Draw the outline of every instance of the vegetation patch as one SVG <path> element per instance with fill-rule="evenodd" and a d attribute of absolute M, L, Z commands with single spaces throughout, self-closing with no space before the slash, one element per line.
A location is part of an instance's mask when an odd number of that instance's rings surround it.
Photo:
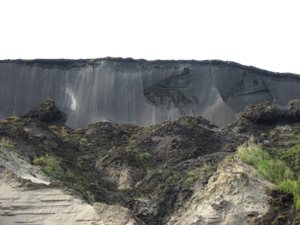
<path fill-rule="evenodd" d="M 292 193 L 294 196 L 294 201 L 296 202 L 296 206 L 300 211 L 300 180 L 295 173 L 283 160 L 272 158 L 270 154 L 262 150 L 261 146 L 253 144 L 252 146 L 246 147 L 240 146 L 238 149 L 238 156 L 249 163 L 250 165 L 254 166 L 261 175 L 273 183 L 277 185 L 277 190 L 284 192 Z M 274 209 L 281 212 L 281 208 L 277 206 L 278 207 Z"/>
<path fill-rule="evenodd" d="M 212 166 L 205 164 L 203 165 L 205 166 L 198 168 L 195 169 L 195 170 L 188 173 L 189 177 L 186 181 L 187 184 L 190 184 L 196 181 L 201 177 L 211 172 L 216 170 L 216 166 Z"/>
<path fill-rule="evenodd" d="M 20 118 L 15 116 L 12 116 L 10 117 L 5 120 L 1 120 L 1 123 L 15 123 L 20 121 Z"/>
<path fill-rule="evenodd" d="M 141 153 L 136 155 L 136 156 L 143 164 L 147 166 L 151 166 L 153 164 L 154 160 L 153 156 L 150 154 L 146 152 L 145 153 Z"/>
<path fill-rule="evenodd" d="M 36 167 L 38 165 L 43 166 L 47 165 L 47 163 L 44 158 L 43 155 L 42 157 L 33 159 L 33 163 Z"/>
<path fill-rule="evenodd" d="M 13 151 L 15 150 L 14 146 L 11 144 L 6 143 L 2 143 L 2 145 L 6 147 L 8 150 Z"/>
<path fill-rule="evenodd" d="M 192 178 L 188 178 L 186 181 L 187 184 L 189 184 L 193 183 L 193 179 Z"/>
<path fill-rule="evenodd" d="M 277 205 L 274 209 L 280 212 L 282 209 L 278 206 Z"/>
<path fill-rule="evenodd" d="M 143 195 L 143 196 L 136 198 L 133 199 L 135 200 L 148 200 L 149 201 L 150 200 L 147 196 Z"/>
<path fill-rule="evenodd" d="M 57 178 L 57 174 L 59 167 L 59 161 L 61 160 L 57 160 L 52 157 L 48 156 L 48 154 L 45 155 L 47 156 L 36 157 L 38 158 L 33 159 L 33 165 L 40 167 L 41 170 L 46 174 L 55 178 Z M 45 172 L 46 171 L 48 172 Z"/>
<path fill-rule="evenodd" d="M 42 167 L 41 168 L 40 167 L 41 171 L 47 175 L 49 174 L 48 170 L 46 168 Z"/>
<path fill-rule="evenodd" d="M 80 140 L 80 144 L 86 144 L 88 142 L 87 138 L 83 138 Z"/>
<path fill-rule="evenodd" d="M 274 105 L 272 104 L 270 105 L 269 106 L 268 104 L 267 109 L 271 111 L 273 108 L 274 110 Z"/>
<path fill-rule="evenodd" d="M 296 202 L 296 206 L 299 211 L 300 209 L 300 179 L 296 180 L 298 181 L 294 180 L 290 180 L 283 183 L 278 186 L 277 188 L 279 191 L 291 193 L 294 195 L 294 201 Z"/>
<path fill-rule="evenodd" d="M 270 154 L 266 152 L 261 149 L 261 146 L 253 144 L 252 145 L 248 147 L 240 146 L 238 148 L 238 156 L 254 167 L 263 177 L 267 179 L 273 183 L 278 185 L 286 181 L 290 180 L 294 180 L 295 178 L 294 172 L 289 168 L 285 162 L 279 159 L 273 159 Z"/>
<path fill-rule="evenodd" d="M 293 106 L 295 104 L 299 104 L 300 100 L 293 100 L 289 102 L 289 106 Z"/>

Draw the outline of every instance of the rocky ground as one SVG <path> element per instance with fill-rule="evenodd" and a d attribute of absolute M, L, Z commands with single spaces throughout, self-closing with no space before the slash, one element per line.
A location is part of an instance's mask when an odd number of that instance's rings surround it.
<path fill-rule="evenodd" d="M 65 114 L 57 109 L 54 102 L 49 99 L 21 117 L 10 117 L 0 123 L 1 152 L 0 159 L 1 168 L 0 175 L 0 212 L 2 220 L 12 224 L 19 222 L 30 224 L 42 223 L 49 224 L 203 224 L 300 224 L 300 213 L 296 208 L 291 194 L 278 192 L 273 184 L 254 173 L 254 169 L 236 156 L 237 146 L 248 143 L 251 136 L 251 140 L 262 144 L 262 149 L 275 157 L 281 157 L 297 175 L 300 171 L 299 163 L 300 141 L 300 101 L 291 101 L 289 110 L 280 108 L 270 100 L 246 108 L 235 122 L 220 129 L 201 117 L 188 117 L 148 127 L 140 127 L 133 124 L 114 124 L 107 122 L 99 122 L 91 124 L 84 128 L 74 130 L 64 125 L 66 119 Z M 65 210 L 65 215 L 52 209 L 58 205 Z M 39 196 L 31 205 L 27 202 L 34 196 Z M 80 211 L 86 212 L 86 217 L 78 215 Z M 31 213 L 39 216 L 25 217 Z M 41 208 L 34 211 L 33 206 Z M 280 206 L 280 210 L 275 210 L 276 206 Z"/>

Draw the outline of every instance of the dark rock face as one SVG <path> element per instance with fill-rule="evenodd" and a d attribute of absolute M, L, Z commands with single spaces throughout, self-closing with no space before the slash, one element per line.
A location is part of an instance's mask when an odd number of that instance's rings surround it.
<path fill-rule="evenodd" d="M 277 126 L 281 126 L 284 124 L 296 123 L 300 121 L 300 101 L 296 100 L 290 101 L 287 109 L 284 109 L 277 106 L 274 100 L 271 99 L 260 102 L 255 105 L 250 105 L 245 108 L 240 114 L 238 119 L 234 123 L 227 126 L 227 127 L 231 127 L 236 126 L 236 130 L 240 132 L 244 132 L 245 131 L 253 133 L 254 132 L 259 131 L 260 133 L 265 132 L 264 129 L 268 130 Z"/>
<path fill-rule="evenodd" d="M 48 99 L 47 100 L 36 107 L 32 110 L 25 114 L 26 115 L 21 116 L 21 118 L 34 118 L 48 125 L 48 126 L 53 125 L 63 125 L 66 121 L 66 117 L 65 113 L 56 108 L 54 100 Z"/>
<path fill-rule="evenodd" d="M 12 115 L 18 116 L 22 115 L 48 98 L 55 100 L 58 108 L 67 114 L 67 125 L 74 128 L 83 127 L 92 122 L 107 120 L 116 123 L 124 123 L 133 122 L 142 126 L 148 126 L 159 123 L 165 120 L 173 120 L 185 116 L 201 116 L 219 126 L 223 126 L 234 121 L 237 115 L 247 105 L 255 104 L 263 100 L 276 99 L 278 106 L 285 107 L 291 99 L 300 99 L 300 79 L 297 75 L 289 74 L 278 74 L 252 67 L 247 67 L 233 62 L 213 61 L 153 61 L 113 58 L 106 58 L 93 60 L 29 60 L 0 61 L 0 120 Z"/>

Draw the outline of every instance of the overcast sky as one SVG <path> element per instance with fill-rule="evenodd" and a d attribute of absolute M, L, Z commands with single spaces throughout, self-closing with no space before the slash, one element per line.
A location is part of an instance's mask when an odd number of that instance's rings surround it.
<path fill-rule="evenodd" d="M 173 0 L 148 1 L 144 0 L 133 1 L 129 0 L 115 1 L 111 0 L 99 1 L 40 0 L 36 1 L 24 0 L 19 1 L 7 0 L 0 0 L 0 59 L 65 58 L 75 59 L 82 58 L 122 57 L 143 58 L 148 60 L 159 59 L 194 59 L 198 60 L 215 59 L 228 60 L 277 72 L 291 72 L 300 74 L 300 24 L 299 1 L 274 1 L 255 0 L 247 1 L 213 0 L 195 1 L 183 0 L 179 1 Z"/>

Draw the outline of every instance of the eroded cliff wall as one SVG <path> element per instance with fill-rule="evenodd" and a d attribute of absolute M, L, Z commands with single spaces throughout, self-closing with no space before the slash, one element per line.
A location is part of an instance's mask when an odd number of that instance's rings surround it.
<path fill-rule="evenodd" d="M 279 106 L 286 106 L 291 99 L 300 99 L 300 78 L 294 74 L 279 74 L 251 67 L 247 67 L 233 62 L 213 61 L 153 61 L 113 58 L 103 58 L 105 59 L 85 60 L 8 60 L 0 61 L 0 119 L 4 119 L 11 115 L 20 116 L 48 98 L 54 99 L 58 107 L 67 114 L 67 125 L 74 128 L 83 127 L 90 123 L 102 120 L 107 120 L 114 123 L 124 123 L 133 122 L 141 126 L 147 126 L 159 123 L 165 120 L 172 120 L 184 116 L 202 116 L 218 126 L 223 126 L 234 121 L 237 115 L 246 105 L 253 104 L 266 99 L 274 98 Z"/>

